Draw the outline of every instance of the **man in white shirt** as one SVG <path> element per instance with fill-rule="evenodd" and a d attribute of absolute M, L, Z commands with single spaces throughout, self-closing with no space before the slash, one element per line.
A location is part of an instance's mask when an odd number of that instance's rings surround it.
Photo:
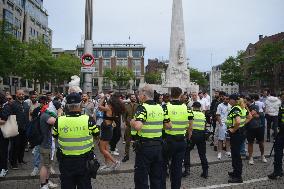
<path fill-rule="evenodd" d="M 226 131 L 227 129 L 226 122 L 228 114 L 231 108 L 231 105 L 227 102 L 229 102 L 229 97 L 228 95 L 224 95 L 222 100 L 224 102 L 218 105 L 216 114 L 217 118 L 216 134 L 216 138 L 218 141 L 218 148 L 217 146 L 218 152 L 218 158 L 220 161 L 222 156 L 223 142 L 226 141 L 226 155 L 230 157 L 231 155 L 229 147 L 230 147 L 230 142 L 229 140 L 225 140 L 227 139 L 226 135 L 227 135 Z"/>
<path fill-rule="evenodd" d="M 204 97 L 203 93 L 201 92 L 198 93 L 199 99 L 198 101 L 201 105 L 201 110 L 204 112 L 208 110 L 209 110 L 210 106 L 210 105 L 207 99 L 205 98 Z"/>

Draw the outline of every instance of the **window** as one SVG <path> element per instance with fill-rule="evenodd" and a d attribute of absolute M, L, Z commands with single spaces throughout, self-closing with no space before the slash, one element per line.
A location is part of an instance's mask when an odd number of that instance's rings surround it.
<path fill-rule="evenodd" d="M 95 50 L 93 51 L 93 55 L 96 59 L 97 58 L 101 56 L 101 51 Z"/>
<path fill-rule="evenodd" d="M 24 79 L 20 79 L 20 87 L 26 87 L 26 80 Z"/>
<path fill-rule="evenodd" d="M 18 78 L 12 78 L 12 86 L 18 86 L 18 82 L 19 82 Z"/>
<path fill-rule="evenodd" d="M 112 51 L 110 50 L 106 50 L 102 51 L 102 56 L 105 58 L 110 58 L 112 55 Z"/>
<path fill-rule="evenodd" d="M 10 22 L 8 23 L 13 24 L 13 13 L 8 10 L 4 9 L 3 11 L 4 15 L 3 16 L 6 22 Z"/>
<path fill-rule="evenodd" d="M 132 52 L 132 56 L 135 58 L 140 58 L 142 55 L 142 51 L 140 50 L 133 50 Z"/>
<path fill-rule="evenodd" d="M 116 56 L 120 58 L 124 58 L 128 57 L 128 50 L 117 50 L 116 52 Z"/>
<path fill-rule="evenodd" d="M 49 83 L 46 83 L 44 88 L 45 90 L 49 90 Z"/>
<path fill-rule="evenodd" d="M 3 85 L 10 85 L 10 77 L 4 77 L 3 80 Z"/>
<path fill-rule="evenodd" d="M 141 74 L 141 60 L 133 60 L 133 71 L 135 76 L 140 76 Z"/>
<path fill-rule="evenodd" d="M 127 67 L 128 63 L 128 59 L 117 59 L 117 61 L 116 65 L 119 66 Z"/>
<path fill-rule="evenodd" d="M 104 59 L 103 62 L 103 69 L 109 68 L 110 70 L 111 66 L 110 59 Z"/>
<path fill-rule="evenodd" d="M 104 78 L 103 81 L 103 87 L 110 87 L 110 80 L 108 78 Z"/>
<path fill-rule="evenodd" d="M 32 88 L 32 81 L 28 80 L 28 88 Z"/>
<path fill-rule="evenodd" d="M 98 87 L 98 78 L 93 78 L 93 87 Z"/>
<path fill-rule="evenodd" d="M 21 29 L 21 21 L 19 19 L 15 18 L 14 23 L 15 27 L 18 27 L 16 28 Z"/>

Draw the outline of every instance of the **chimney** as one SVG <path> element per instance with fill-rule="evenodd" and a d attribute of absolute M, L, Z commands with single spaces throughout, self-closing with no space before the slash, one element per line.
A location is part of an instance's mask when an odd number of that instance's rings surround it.
<path fill-rule="evenodd" d="M 259 40 L 262 40 L 263 39 L 263 35 L 259 35 Z"/>

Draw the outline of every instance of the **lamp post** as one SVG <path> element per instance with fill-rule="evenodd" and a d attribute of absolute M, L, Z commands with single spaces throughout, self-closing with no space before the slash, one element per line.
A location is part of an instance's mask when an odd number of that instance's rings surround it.
<path fill-rule="evenodd" d="M 84 50 L 84 54 L 93 54 L 93 44 L 92 37 L 93 19 L 93 0 L 86 0 L 85 11 L 85 31 Z M 92 73 L 84 73 L 84 77 L 83 88 L 84 93 L 91 93 L 92 91 Z"/>

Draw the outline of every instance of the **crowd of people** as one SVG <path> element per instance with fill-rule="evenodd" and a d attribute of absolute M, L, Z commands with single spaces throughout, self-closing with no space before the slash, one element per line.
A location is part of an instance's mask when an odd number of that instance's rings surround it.
<path fill-rule="evenodd" d="M 26 100 L 24 90 L 17 90 L 14 98 L 8 93 L 0 95 L 0 127 L 5 124 L 10 115 L 16 115 L 19 135 L 5 139 L 0 129 L 0 177 L 6 177 L 9 169 L 18 170 L 20 164 L 26 164 L 25 152 L 32 148 L 33 160 L 33 169 L 30 176 L 40 175 L 41 189 L 54 188 L 59 186 L 49 180 L 49 176 L 54 173 L 54 160 L 56 155 L 59 164 L 61 188 L 72 188 L 76 186 L 83 188 L 92 188 L 87 169 L 82 168 L 93 155 L 94 141 L 99 141 L 99 149 L 105 161 L 99 168 L 103 171 L 110 171 L 118 169 L 121 163 L 127 162 L 130 157 L 130 149 L 132 142 L 135 153 L 134 180 L 136 188 L 148 188 L 148 175 L 151 188 L 166 188 L 166 179 L 169 175 L 171 179 L 171 188 L 180 188 L 182 177 L 187 177 L 190 173 L 190 152 L 196 145 L 202 166 L 202 172 L 201 177 L 208 178 L 208 162 L 206 156 L 206 139 L 216 153 L 216 159 L 221 160 L 224 155 L 232 159 L 233 172 L 229 173 L 229 183 L 242 183 L 242 163 L 241 156 L 246 156 L 250 165 L 254 165 L 253 152 L 253 145 L 257 139 L 261 156 L 261 161 L 266 164 L 267 160 L 264 155 L 264 141 L 269 142 L 276 141 L 275 150 L 275 171 L 268 177 L 274 179 L 282 176 L 283 133 L 284 115 L 284 91 L 279 96 L 265 89 L 261 94 L 239 95 L 229 95 L 222 91 L 215 91 L 214 97 L 210 97 L 207 92 L 187 93 L 178 88 L 172 88 L 171 94 L 159 94 L 147 85 L 134 94 L 120 95 L 112 92 L 102 93 L 92 96 L 88 93 L 80 93 L 72 91 L 66 96 L 60 93 L 53 94 L 49 92 L 43 95 L 38 95 L 36 91 L 31 91 Z M 125 145 L 124 155 L 121 161 L 117 158 L 120 154 L 116 146 L 122 137 Z M 39 136 L 34 136 L 37 131 Z"/>

